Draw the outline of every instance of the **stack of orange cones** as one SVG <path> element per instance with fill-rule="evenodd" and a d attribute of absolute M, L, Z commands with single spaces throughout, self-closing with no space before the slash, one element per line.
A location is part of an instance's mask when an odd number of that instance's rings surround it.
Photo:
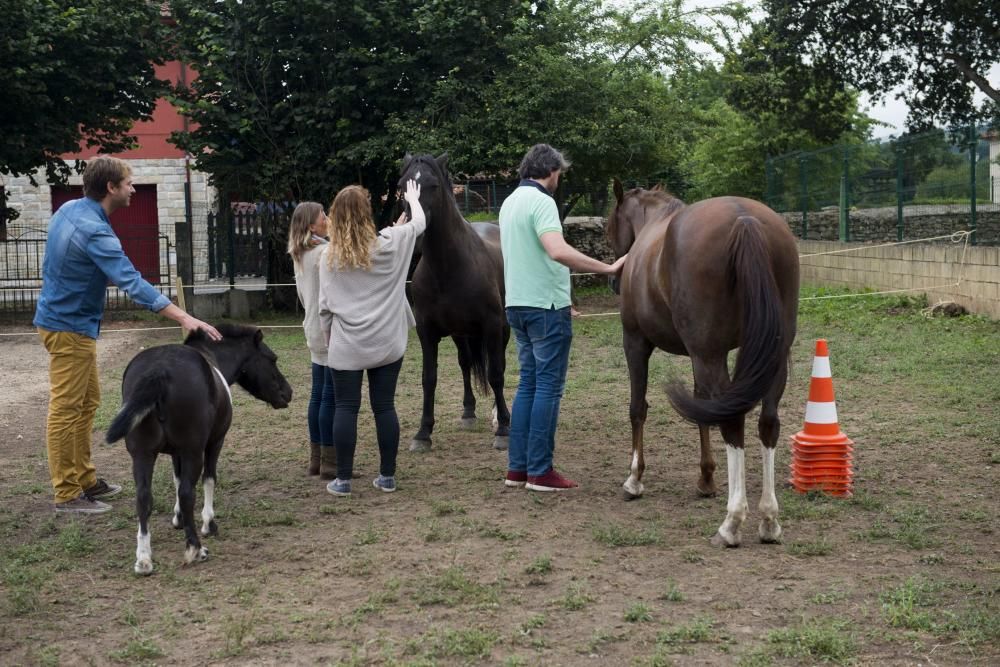
<path fill-rule="evenodd" d="M 851 497 L 853 442 L 840 430 L 834 396 L 827 341 L 821 338 L 817 341 L 803 430 L 791 437 L 792 444 L 791 483 L 796 490 L 803 493 L 812 490 L 819 490 L 830 495 L 844 497 Z"/>

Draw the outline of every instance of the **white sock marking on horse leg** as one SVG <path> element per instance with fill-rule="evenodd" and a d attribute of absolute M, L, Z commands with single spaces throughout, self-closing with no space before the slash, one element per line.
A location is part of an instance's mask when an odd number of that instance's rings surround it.
<path fill-rule="evenodd" d="M 728 490 L 727 517 L 717 531 L 728 546 L 738 546 L 741 540 L 740 530 L 747 513 L 748 508 L 745 489 L 745 450 L 727 444 Z"/>
<path fill-rule="evenodd" d="M 180 528 L 182 524 L 180 517 L 179 490 L 180 479 L 175 474 L 173 478 L 175 489 L 175 505 L 173 510 L 172 525 L 176 528 Z"/>
<path fill-rule="evenodd" d="M 210 535 L 210 524 L 214 518 L 214 496 L 215 480 L 212 478 L 207 478 L 203 480 L 203 487 L 204 503 L 202 513 L 202 517 L 203 523 L 201 531 L 202 535 Z"/>
<path fill-rule="evenodd" d="M 150 533 L 142 534 L 141 523 L 137 533 L 136 562 L 134 566 L 134 571 L 138 574 L 150 574 L 153 570 L 153 566 L 151 552 L 151 540 Z"/>
<path fill-rule="evenodd" d="M 632 459 L 630 469 L 630 474 L 623 486 L 627 493 L 637 498 L 643 494 L 644 488 L 638 477 L 639 459 L 638 451 L 633 450 Z"/>
<path fill-rule="evenodd" d="M 762 541 L 771 542 L 777 541 L 781 534 L 781 528 L 778 522 L 779 506 L 776 498 L 775 489 L 774 459 L 775 455 L 774 449 L 762 445 L 762 459 L 763 463 L 762 480 L 762 492 L 759 507 L 761 518 L 759 526 L 759 535 Z"/>

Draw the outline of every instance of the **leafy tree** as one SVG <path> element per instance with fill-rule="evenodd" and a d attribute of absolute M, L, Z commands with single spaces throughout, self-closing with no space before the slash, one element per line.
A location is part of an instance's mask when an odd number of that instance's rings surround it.
<path fill-rule="evenodd" d="M 994 115 L 1000 108 L 1000 92 L 991 86 L 985 76 L 992 66 L 1000 62 L 1000 3 L 968 0 L 903 2 L 895 0 L 765 0 L 763 4 L 774 34 L 779 35 L 792 51 L 807 54 L 818 69 L 837 75 L 859 89 L 880 97 L 901 86 L 904 90 L 896 96 L 906 100 L 910 107 L 910 124 L 915 127 L 926 126 L 937 120 L 952 123 L 966 122 L 990 113 L 989 104 L 977 110 L 972 96 L 976 87 L 990 99 Z"/>
<path fill-rule="evenodd" d="M 511 30 L 513 21 L 531 11 L 528 3 L 471 2 L 456 0 L 382 0 L 338 4 L 335 10 L 324 0 L 300 0 L 287 2 L 174 0 L 171 5 L 177 19 L 177 54 L 195 66 L 200 76 L 187 90 L 178 90 L 178 101 L 198 126 L 176 140 L 196 156 L 197 165 L 223 190 L 247 198 L 285 201 L 311 198 L 327 204 L 339 187 L 353 182 L 368 187 L 384 221 L 393 205 L 398 163 L 409 146 L 402 145 L 385 129 L 388 116 L 421 114 L 437 81 L 448 79 L 471 89 L 492 78 L 505 59 L 501 41 Z"/>
<path fill-rule="evenodd" d="M 160 62 L 161 24 L 159 4 L 129 0 L 0 0 L 0 90 L 4 91 L 0 111 L 0 172 L 14 176 L 27 175 L 34 185 L 34 170 L 44 167 L 49 182 L 65 182 L 72 171 L 59 155 L 77 151 L 81 145 L 113 153 L 130 148 L 135 139 L 128 134 L 135 120 L 148 118 L 164 88 L 154 77 L 153 63 Z M 0 209 L 0 225 L 11 215 Z"/>

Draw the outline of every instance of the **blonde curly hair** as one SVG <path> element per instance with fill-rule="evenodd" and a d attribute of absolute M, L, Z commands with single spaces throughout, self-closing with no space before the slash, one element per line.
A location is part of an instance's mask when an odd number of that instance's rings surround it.
<path fill-rule="evenodd" d="M 329 269 L 355 269 L 370 270 L 372 265 L 372 254 L 377 236 L 377 231 L 374 223 L 369 191 L 358 185 L 350 185 L 339 191 L 330 207 L 329 214 L 330 222 L 329 226 L 330 242 L 327 257 L 327 261 Z"/>

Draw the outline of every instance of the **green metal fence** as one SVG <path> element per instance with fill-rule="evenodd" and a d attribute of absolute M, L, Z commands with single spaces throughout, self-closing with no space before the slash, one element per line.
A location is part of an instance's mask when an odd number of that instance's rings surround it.
<path fill-rule="evenodd" d="M 810 151 L 799 151 L 767 159 L 767 204 L 784 215 L 800 238 L 849 241 L 901 241 L 939 236 L 961 230 L 972 231 L 972 243 L 1000 245 L 1000 133 L 995 129 L 968 126 L 946 130 L 935 130 L 872 143 L 839 145 Z"/>

